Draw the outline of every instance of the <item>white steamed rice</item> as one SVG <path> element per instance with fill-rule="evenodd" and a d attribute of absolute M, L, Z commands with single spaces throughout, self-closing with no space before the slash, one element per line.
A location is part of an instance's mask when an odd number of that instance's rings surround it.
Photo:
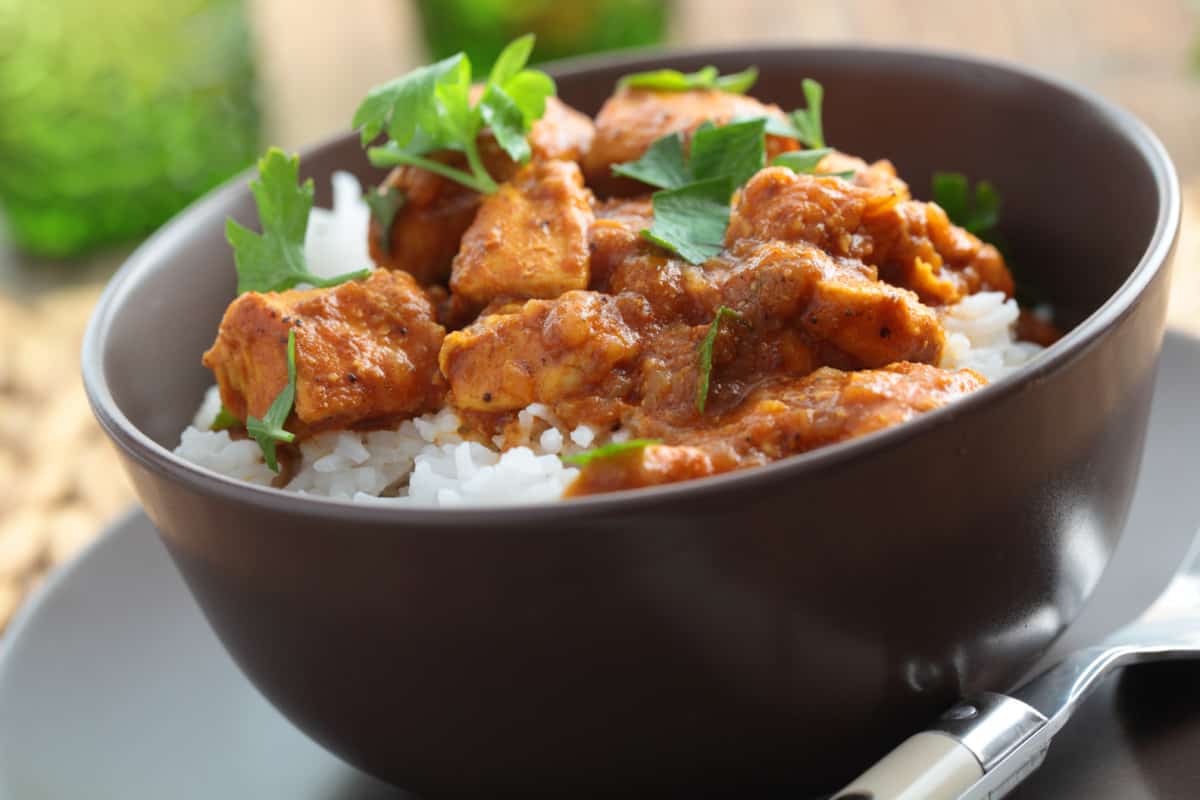
<path fill-rule="evenodd" d="M 545 426 L 553 417 L 546 407 L 535 404 L 519 413 L 519 422 L 527 443 L 500 453 L 477 442 L 464 441 L 457 433 L 461 422 L 449 408 L 406 421 L 394 430 L 368 431 L 328 431 L 301 442 L 301 464 L 285 490 L 334 498 L 392 504 L 445 506 L 515 504 L 557 499 L 579 471 L 564 464 L 558 455 L 585 450 L 598 438 L 588 426 L 577 427 L 565 437 L 559 428 Z M 265 465 L 255 441 L 233 439 L 226 431 L 208 431 L 221 405 L 216 387 L 211 387 L 193 423 L 184 432 L 176 454 L 200 466 L 251 483 L 269 485 L 276 476 Z"/>
<path fill-rule="evenodd" d="M 464 441 L 458 434 L 460 420 L 451 408 L 403 422 L 397 429 L 365 432 L 329 430 L 300 443 L 301 464 L 284 489 L 298 493 L 388 505 L 454 506 L 518 504 L 558 499 L 579 471 L 562 463 L 561 456 L 629 437 L 625 431 L 599 433 L 584 425 L 568 430 L 545 405 L 533 404 L 518 414 L 519 445 L 502 452 L 477 442 Z M 969 297 L 941 313 L 948 339 L 940 367 L 975 369 L 991 382 L 1005 376 L 1035 357 L 1043 347 L 1015 340 L 1015 325 L 1019 312 L 1017 302 L 998 292 L 983 292 Z M 310 270 L 321 277 L 329 277 L 371 264 L 367 246 L 368 212 L 356 177 L 341 171 L 333 176 L 334 209 L 313 208 L 304 247 Z M 228 432 L 208 430 L 220 409 L 220 400 L 216 386 L 209 389 L 191 425 L 184 430 L 176 454 L 199 466 L 236 479 L 267 486 L 277 476 L 265 466 L 259 447 L 252 439 L 234 440 Z"/>

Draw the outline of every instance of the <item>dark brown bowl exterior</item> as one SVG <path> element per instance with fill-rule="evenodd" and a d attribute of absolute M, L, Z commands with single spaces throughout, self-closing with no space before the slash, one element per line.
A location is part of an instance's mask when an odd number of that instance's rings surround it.
<path fill-rule="evenodd" d="M 568 65 L 558 73 L 562 97 L 594 112 L 619 75 L 655 64 L 762 68 L 757 94 L 788 107 L 801 105 L 800 78 L 814 76 L 826 84 L 829 139 L 850 152 L 893 159 L 920 197 L 934 168 L 993 179 L 1005 198 L 1005 230 L 1019 274 L 1079 325 L 1026 371 L 904 427 L 750 472 L 682 485 L 537 507 L 460 511 L 382 510 L 249 488 L 190 467 L 168 453 L 211 377 L 197 364 L 234 289 L 234 273 L 221 228 L 226 215 L 254 220 L 245 187 L 231 185 L 190 210 L 140 250 L 108 288 L 83 347 L 85 380 L 98 418 L 117 444 L 142 500 L 213 627 L 247 675 L 296 725 L 351 762 L 403 786 L 432 795 L 509 793 L 712 795 L 829 790 L 965 692 L 1009 687 L 1077 614 L 1103 570 L 1123 525 L 1139 463 L 1165 314 L 1168 262 L 1180 214 L 1176 177 L 1160 144 L 1135 120 L 1083 91 L 1014 67 L 937 54 L 834 48 L 704 52 Z M 354 140 L 347 136 L 306 154 L 304 168 L 323 189 L 331 169 L 347 168 L 375 181 Z"/>

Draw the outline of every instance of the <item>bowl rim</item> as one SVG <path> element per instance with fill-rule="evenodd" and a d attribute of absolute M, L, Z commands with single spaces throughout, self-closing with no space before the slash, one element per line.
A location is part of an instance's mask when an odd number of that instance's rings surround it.
<path fill-rule="evenodd" d="M 86 329 L 81 350 L 83 385 L 100 425 L 126 455 L 147 468 L 197 492 L 231 502 L 345 523 L 411 524 L 426 527 L 451 527 L 484 522 L 493 527 L 651 508 L 704 496 L 710 498 L 752 486 L 837 468 L 864 456 L 893 448 L 1019 391 L 1029 384 L 1063 368 L 1085 352 L 1095 340 L 1131 312 L 1152 280 L 1168 263 L 1180 226 L 1181 195 L 1177 173 L 1166 148 L 1145 123 L 1123 108 L 1075 82 L 1014 61 L 944 49 L 902 46 L 750 44 L 726 47 L 644 48 L 567 59 L 544 66 L 557 78 L 613 67 L 642 68 L 681 58 L 748 58 L 794 54 L 880 57 L 979 67 L 1036 83 L 1073 96 L 1100 112 L 1141 154 L 1154 179 L 1159 202 L 1154 231 L 1141 258 L 1120 287 L 1103 304 L 1027 365 L 955 402 L 898 425 L 761 466 L 688 481 L 561 500 L 515 505 L 485 505 L 447 508 L 427 506 L 406 507 L 304 495 L 244 482 L 187 462 L 139 430 L 117 406 L 102 369 L 104 345 L 123 297 L 134 289 L 139 277 L 164 259 L 198 219 L 243 191 L 253 166 L 187 207 L 134 251 L 105 287 Z M 343 131 L 301 151 L 302 161 L 339 145 L 355 133 Z"/>

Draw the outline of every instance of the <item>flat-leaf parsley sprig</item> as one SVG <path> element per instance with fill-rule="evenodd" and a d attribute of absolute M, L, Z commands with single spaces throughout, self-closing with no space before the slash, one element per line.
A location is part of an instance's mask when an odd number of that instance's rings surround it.
<path fill-rule="evenodd" d="M 788 151 L 780 154 L 771 161 L 772 166 L 782 166 L 801 174 L 812 174 L 827 175 L 847 179 L 853 178 L 856 174 L 854 170 L 850 170 L 828 173 L 816 173 L 817 168 L 822 160 L 833 152 L 832 148 L 824 147 L 824 148 Z"/>
<path fill-rule="evenodd" d="M 734 94 L 744 94 L 755 84 L 759 73 L 757 67 L 752 66 L 743 71 L 727 75 L 720 75 L 716 67 L 708 65 L 693 73 L 685 73 L 672 69 L 660 69 L 636 73 L 624 76 L 618 82 L 618 87 L 624 87 L 664 91 L 680 92 L 694 90 L 718 90 Z"/>
<path fill-rule="evenodd" d="M 679 255 L 691 263 L 699 264 L 720 252 L 730 217 L 730 201 L 734 190 L 765 165 L 764 133 L 766 121 L 763 117 L 718 127 L 706 122 L 692 136 L 690 157 L 685 157 L 682 135 L 675 133 L 657 140 L 638 161 L 615 165 L 614 174 L 636 179 L 660 188 L 652 196 L 654 219 L 650 228 L 641 232 L 645 238 Z"/>
<path fill-rule="evenodd" d="M 819 162 L 833 150 L 826 146 L 823 127 L 823 87 L 815 80 L 805 79 L 802 84 L 808 107 L 791 112 L 786 120 L 774 116 L 740 117 L 719 128 L 707 122 L 693 134 L 689 156 L 685 155 L 684 139 L 678 132 L 659 139 L 637 161 L 616 165 L 612 172 L 659 188 L 652 197 L 655 220 L 642 235 L 696 265 L 720 253 L 731 213 L 730 200 L 734 191 L 765 165 L 765 133 L 795 139 L 811 149 L 781 154 L 771 162 L 800 172 L 815 173 Z M 621 84 L 682 91 L 718 80 L 714 68 L 687 75 L 668 69 L 623 78 Z M 842 178 L 852 178 L 853 170 L 828 174 Z"/>
<path fill-rule="evenodd" d="M 512 41 L 499 56 L 475 106 L 470 101 L 473 68 L 464 52 L 416 70 L 371 90 L 354 114 L 353 127 L 359 130 L 364 147 L 385 131 L 390 139 L 384 146 L 370 148 L 367 153 L 373 165 L 386 167 L 406 164 L 423 168 L 483 193 L 493 193 L 499 187 L 484 166 L 476 138 L 487 125 L 501 147 L 515 162 L 526 162 L 531 155 L 527 137 L 531 125 L 544 114 L 546 99 L 555 93 L 554 81 L 543 72 L 525 68 L 535 41 L 531 33 Z M 453 150 L 465 153 L 469 172 L 427 157 L 432 151 Z"/>
<path fill-rule="evenodd" d="M 562 457 L 563 462 L 570 465 L 583 467 L 594 461 L 610 459 L 640 450 L 652 445 L 661 444 L 660 440 L 652 439 L 634 439 L 623 442 L 613 442 L 585 451 L 571 455 Z"/>
<path fill-rule="evenodd" d="M 278 474 L 277 445 L 282 442 L 289 443 L 294 441 L 295 435 L 283 428 L 292 410 L 296 392 L 296 354 L 295 331 L 289 330 L 287 344 L 287 356 L 288 382 L 275 398 L 262 419 L 249 415 L 246 422 L 247 432 L 258 444 L 263 453 L 267 466 Z"/>
<path fill-rule="evenodd" d="M 227 221 L 226 236 L 233 248 L 238 278 L 237 294 L 253 291 L 262 292 L 282 291 L 303 283 L 319 287 L 328 287 L 367 276 L 371 270 L 365 269 L 329 278 L 322 278 L 308 271 L 304 250 L 304 242 L 314 195 L 314 185 L 311 178 L 301 184 L 298 179 L 299 156 L 288 157 L 281 149 L 271 148 L 258 163 L 259 179 L 249 183 L 257 205 L 262 233 L 256 233 L 231 219 Z"/>
<path fill-rule="evenodd" d="M 722 305 L 717 310 L 707 332 L 698 349 L 698 376 L 695 399 L 697 410 L 702 414 L 704 413 L 710 388 L 713 354 L 715 343 L 722 321 L 727 320 L 745 322 L 744 316 L 735 310 Z"/>
<path fill-rule="evenodd" d="M 972 196 L 969 179 L 963 174 L 955 172 L 938 172 L 933 175 L 932 184 L 934 200 L 946 213 L 952 222 L 986 241 L 994 241 L 995 229 L 999 222 L 1001 202 L 999 194 L 991 182 L 984 180 L 976 182 Z"/>
<path fill-rule="evenodd" d="M 807 147 L 817 149 L 827 147 L 823 129 L 823 106 L 824 90 L 822 85 L 813 79 L 805 78 L 802 83 L 802 87 L 807 103 L 807 108 L 792 111 L 789 116 L 797 139 Z"/>
<path fill-rule="evenodd" d="M 951 222 L 997 248 L 1008 262 L 1015 284 L 1015 295 L 1021 307 L 1032 307 L 1046 304 L 1049 300 L 1036 285 L 1026 281 L 1011 260 L 1008 244 L 998 230 L 1002 207 L 1002 200 L 998 191 L 990 181 L 980 180 L 975 183 L 973 192 L 970 180 L 960 172 L 935 172 L 932 178 L 933 199 L 946 213 Z"/>

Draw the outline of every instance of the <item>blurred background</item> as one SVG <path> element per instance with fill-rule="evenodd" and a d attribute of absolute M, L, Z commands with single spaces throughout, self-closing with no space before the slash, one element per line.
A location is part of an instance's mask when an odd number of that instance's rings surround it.
<path fill-rule="evenodd" d="M 266 142 L 295 150 L 344 129 L 366 89 L 430 59 L 466 49 L 476 64 L 486 64 L 511 37 L 529 30 L 538 33 L 538 58 L 641 45 L 855 42 L 939 47 L 1017 60 L 1078 81 L 1136 112 L 1161 136 L 1179 166 L 1185 189 L 1185 217 L 1170 310 L 1171 324 L 1200 334 L 1200 79 L 1200 3 L 1195 0 L 1010 0 L 1001 4 L 940 0 L 353 0 L 337 4 L 315 0 L 0 0 L 0 608 L 0 628 L 51 567 L 72 555 L 134 501 L 116 461 L 91 418 L 77 373 L 81 333 L 102 285 L 137 243 L 194 198 L 248 166 Z"/>

